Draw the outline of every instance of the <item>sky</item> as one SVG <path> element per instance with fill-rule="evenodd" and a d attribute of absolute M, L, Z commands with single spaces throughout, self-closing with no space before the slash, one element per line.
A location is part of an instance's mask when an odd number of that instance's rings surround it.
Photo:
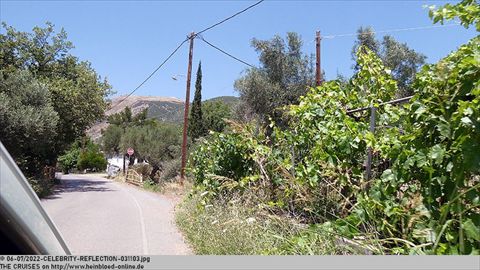
<path fill-rule="evenodd" d="M 76 47 L 70 52 L 79 58 L 90 62 L 99 75 L 107 78 L 117 95 L 130 93 L 193 31 L 199 31 L 247 7 L 256 1 L 95 1 L 22 1 L 0 0 L 0 20 L 21 31 L 30 31 L 35 26 L 44 26 L 46 21 L 50 21 L 59 29 L 63 27 L 68 34 L 68 38 Z M 304 42 L 303 51 L 309 54 L 315 52 L 315 31 L 320 30 L 323 37 L 355 33 L 360 26 L 371 26 L 377 31 L 381 31 L 376 37 L 380 39 L 384 34 L 388 34 L 427 56 L 427 63 L 434 63 L 478 34 L 472 29 L 466 29 L 458 25 L 423 29 L 432 25 L 425 5 L 444 5 L 447 1 L 321 1 L 295 1 L 267 0 L 248 11 L 204 33 L 203 37 L 210 42 L 237 57 L 255 66 L 259 66 L 258 55 L 250 45 L 252 38 L 269 39 L 277 34 L 283 37 L 289 32 L 299 32 Z M 202 93 L 203 99 L 226 95 L 238 95 L 232 84 L 245 72 L 247 66 L 224 55 L 197 39 L 194 43 L 192 85 L 192 94 L 194 90 L 195 74 L 200 60 L 202 64 Z M 136 91 L 135 95 L 167 96 L 184 99 L 188 59 L 188 44 L 184 44 L 178 51 L 152 78 Z M 353 35 L 322 39 L 321 63 L 327 79 L 335 78 L 339 74 L 346 76 L 352 75 L 351 50 L 355 39 Z M 385 33 L 383 30 L 410 29 Z"/>

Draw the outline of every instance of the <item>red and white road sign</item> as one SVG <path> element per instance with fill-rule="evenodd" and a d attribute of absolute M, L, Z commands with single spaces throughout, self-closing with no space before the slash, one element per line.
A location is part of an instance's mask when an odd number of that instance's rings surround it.
<path fill-rule="evenodd" d="M 127 150 L 127 154 L 130 156 L 134 154 L 134 149 L 132 148 L 128 148 Z"/>

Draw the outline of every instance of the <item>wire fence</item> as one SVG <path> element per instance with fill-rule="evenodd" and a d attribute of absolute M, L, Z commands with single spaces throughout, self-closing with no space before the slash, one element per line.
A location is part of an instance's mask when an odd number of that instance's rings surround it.
<path fill-rule="evenodd" d="M 347 115 L 352 116 L 355 112 L 370 111 L 369 126 L 369 131 L 373 134 L 375 134 L 376 129 L 381 127 L 377 127 L 376 123 L 377 113 L 377 106 L 369 106 L 371 107 L 366 107 L 354 109 L 347 110 Z M 368 146 L 367 153 L 367 158 L 365 168 L 365 176 L 367 180 L 372 179 L 372 166 L 375 157 L 372 148 Z M 413 96 L 408 96 L 401 98 L 392 100 L 382 103 L 378 104 L 378 108 L 386 105 L 393 105 L 405 103 L 410 101 Z M 382 167 L 389 167 L 389 161 L 383 161 Z M 384 126 L 380 128 L 389 128 Z"/>

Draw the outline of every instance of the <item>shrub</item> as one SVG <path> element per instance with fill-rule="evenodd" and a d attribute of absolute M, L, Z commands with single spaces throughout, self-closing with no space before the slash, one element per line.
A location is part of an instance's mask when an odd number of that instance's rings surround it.
<path fill-rule="evenodd" d="M 82 152 L 81 152 L 78 159 L 77 166 L 79 170 L 84 170 L 89 169 L 93 171 L 101 171 L 106 169 L 107 165 L 107 161 L 103 155 L 103 154 L 96 152 L 84 151 Z"/>
<path fill-rule="evenodd" d="M 78 160 L 80 154 L 80 150 L 78 147 L 74 146 L 63 155 L 58 158 L 59 165 L 62 170 L 63 173 L 68 174 L 70 170 L 71 170 L 77 166 Z"/>
<path fill-rule="evenodd" d="M 178 158 L 177 159 L 173 159 L 165 162 L 163 164 L 163 169 L 160 175 L 160 180 L 163 181 L 170 181 L 180 175 L 181 165 L 181 160 L 182 159 Z"/>
<path fill-rule="evenodd" d="M 425 66 L 417 75 L 412 87 L 415 93 L 409 104 L 397 106 L 379 104 L 391 99 L 398 87 L 376 54 L 361 46 L 357 55 L 359 70 L 348 83 L 332 81 L 311 89 L 299 104 L 287 108 L 290 119 L 288 129 L 280 129 L 271 124 L 271 137 L 259 136 L 249 128 L 235 128 L 228 134 L 214 134 L 193 153 L 190 166 L 200 198 L 199 203 L 207 206 L 218 201 L 240 200 L 275 213 L 303 217 L 302 221 L 322 224 L 314 229 L 290 239 L 299 242 L 321 240 L 325 231 L 330 231 L 368 247 L 376 253 L 401 254 L 480 254 L 480 248 L 480 144 L 480 37 L 476 37 L 436 64 Z M 465 0 L 453 6 L 448 5 L 431 14 L 437 21 L 457 16 L 467 26 L 478 17 L 479 5 L 475 1 Z M 366 149 L 371 149 L 377 160 L 371 179 L 364 176 Z M 368 123 L 371 111 L 365 110 L 347 115 L 346 110 L 364 107 L 376 108 L 376 130 L 370 131 Z M 228 242 L 234 235 L 217 237 Z M 248 239 L 241 228 L 237 234 Z M 200 205 L 199 211 L 217 211 L 215 204 L 212 210 L 203 210 Z M 213 227 L 199 219 L 209 229 Z M 201 212 L 191 215 L 203 217 Z M 200 246 L 211 244 L 203 241 Z"/>
<path fill-rule="evenodd" d="M 54 184 L 54 182 L 47 179 L 42 179 L 28 178 L 28 181 L 35 192 L 39 198 L 42 198 L 47 196 L 51 194 Z"/>
<path fill-rule="evenodd" d="M 234 128 L 232 133 L 214 134 L 193 153 L 191 167 L 197 188 L 203 194 L 202 201 L 204 205 L 218 198 L 230 198 L 253 191 L 256 197 L 253 201 L 259 206 L 266 206 L 273 212 L 303 217 L 309 223 L 333 220 L 332 226 L 343 236 L 353 239 L 363 236 L 362 245 L 378 244 L 383 252 L 394 254 L 479 254 L 479 226 L 480 160 L 477 155 L 480 151 L 479 97 L 480 65 L 475 55 L 479 55 L 480 39 L 477 37 L 438 64 L 425 67 L 418 75 L 413 87 L 416 93 L 409 105 L 396 107 L 389 105 L 378 107 L 378 103 L 391 99 L 397 86 L 375 55 L 366 49 L 360 49 L 358 58 L 361 69 L 349 85 L 343 86 L 334 81 L 313 89 L 296 105 L 289 108 L 291 120 L 288 131 L 273 127 L 272 137 L 257 136 L 248 128 Z M 390 168 L 383 166 L 374 167 L 373 179 L 365 179 L 363 164 L 369 146 L 378 158 L 393 164 Z M 380 128 L 370 133 L 368 126 L 369 111 L 348 116 L 344 108 L 355 108 L 377 106 L 377 123 Z"/>
<path fill-rule="evenodd" d="M 152 166 L 148 164 L 143 163 L 139 163 L 129 167 L 129 169 L 133 169 L 134 170 L 138 173 L 142 175 L 143 179 L 148 179 L 150 176 L 152 170 Z"/>

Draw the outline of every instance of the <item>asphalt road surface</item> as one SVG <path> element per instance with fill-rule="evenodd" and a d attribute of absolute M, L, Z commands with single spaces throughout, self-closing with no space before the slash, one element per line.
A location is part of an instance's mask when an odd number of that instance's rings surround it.
<path fill-rule="evenodd" d="M 42 200 L 42 204 L 60 231 L 73 254 L 86 254 L 93 255 L 97 254 L 152 255 L 182 255 L 191 253 L 182 236 L 176 227 L 174 221 L 174 210 L 175 204 L 172 199 L 160 194 L 149 192 L 127 184 L 115 182 L 104 178 L 92 176 L 70 174 L 72 175 L 62 175 L 61 180 L 62 184 L 57 186 L 56 191 L 52 196 Z"/>

